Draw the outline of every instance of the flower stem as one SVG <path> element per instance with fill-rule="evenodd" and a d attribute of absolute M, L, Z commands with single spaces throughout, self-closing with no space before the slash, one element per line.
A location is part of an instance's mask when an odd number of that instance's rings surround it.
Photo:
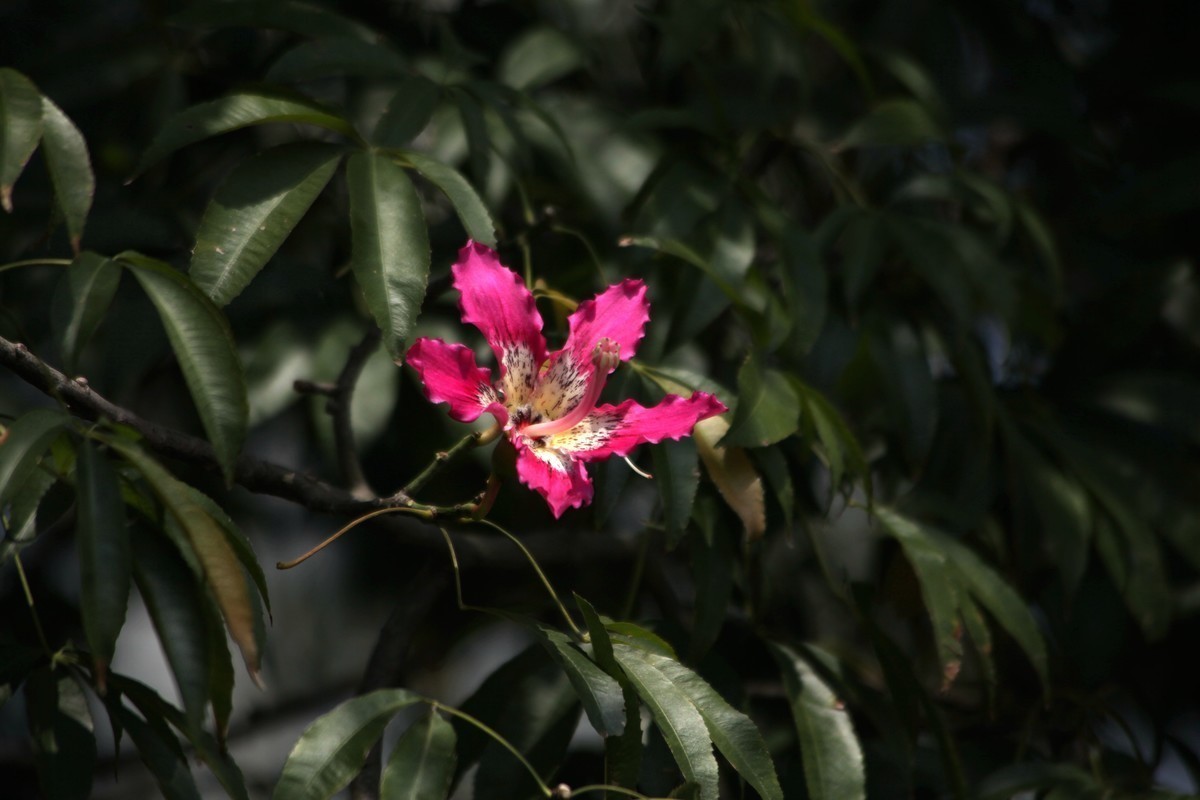
<path fill-rule="evenodd" d="M 35 603 L 19 552 L 14 554 L 13 558 L 26 601 L 31 614 L 38 639 L 47 656 L 53 659 L 54 655 L 50 647 L 35 606 Z"/>
<path fill-rule="evenodd" d="M 423 487 L 439 472 L 470 449 L 483 446 L 495 440 L 501 434 L 501 427 L 498 423 L 483 431 L 476 431 L 464 437 L 447 450 L 437 453 L 433 461 L 396 494 L 395 498 L 409 498 Z"/>

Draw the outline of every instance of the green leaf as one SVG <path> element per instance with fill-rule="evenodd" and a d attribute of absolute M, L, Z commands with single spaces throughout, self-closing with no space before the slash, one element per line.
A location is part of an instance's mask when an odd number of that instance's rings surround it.
<path fill-rule="evenodd" d="M 467 141 L 470 170 L 472 176 L 476 183 L 484 186 L 490 173 L 491 155 L 491 145 L 483 110 L 478 100 L 471 93 L 453 86 L 449 94 L 458 109 Z"/>
<path fill-rule="evenodd" d="M 36 86 L 20 73 L 10 68 L 0 68 L 0 205 L 7 213 L 12 211 L 12 189 L 34 151 L 43 132 L 43 99 Z"/>
<path fill-rule="evenodd" d="M 368 152 L 355 153 L 349 160 L 347 172 L 353 245 L 352 267 L 368 307 L 383 333 L 384 344 L 395 359 L 402 357 L 406 343 L 413 330 L 427 286 L 431 254 L 427 231 L 418 196 L 404 169 L 388 157 Z"/>
<path fill-rule="evenodd" d="M 495 225 L 485 204 L 467 180 L 453 168 L 427 156 L 410 150 L 402 150 L 399 154 L 425 178 L 438 187 L 449 199 L 470 239 L 495 249 L 496 245 Z"/>
<path fill-rule="evenodd" d="M 370 750 L 381 736 L 387 724 L 399 710 L 423 701 L 419 696 L 402 689 L 382 689 L 346 701 L 319 718 L 306 729 L 290 753 L 272 796 L 278 800 L 325 800 L 349 783 L 358 772 Z"/>
<path fill-rule="evenodd" d="M 25 696 L 35 763 L 43 796 L 51 800 L 83 800 L 91 795 L 96 756 L 96 746 L 93 721 L 83 692 L 72 676 L 58 675 L 46 667 L 31 674 L 25 685 Z"/>
<path fill-rule="evenodd" d="M 249 800 L 243 777 L 238 767 L 213 737 L 202 729 L 191 725 L 182 712 L 162 699 L 157 693 L 143 684 L 123 676 L 114 674 L 110 682 L 111 686 L 130 699 L 146 719 L 164 719 L 177 730 L 186 736 L 200 758 L 210 769 L 233 800 Z"/>
<path fill-rule="evenodd" d="M 563 669 L 571 683 L 592 725 L 602 737 L 617 734 L 624 730 L 626 723 L 623 693 L 617 681 L 589 659 L 574 644 L 566 634 L 543 625 L 535 625 L 535 629 L 552 657 Z"/>
<path fill-rule="evenodd" d="M 644 236 L 630 236 L 620 239 L 621 246 L 633 246 L 647 248 L 685 261 L 703 272 L 737 307 L 742 308 L 746 305 L 741 289 L 714 267 L 712 263 L 686 244 L 675 239 Z"/>
<path fill-rule="evenodd" d="M 780 667 L 799 741 L 808 795 L 813 800 L 866 800 L 866 779 L 863 752 L 848 712 L 833 691 L 820 677 L 804 657 L 787 646 L 772 644 L 771 649 Z"/>
<path fill-rule="evenodd" d="M 441 87 L 419 74 L 410 74 L 400 79 L 397 89 L 384 112 L 376 124 L 371 141 L 380 147 L 403 147 L 419 135 L 427 126 L 442 97 Z"/>
<path fill-rule="evenodd" d="M 248 285 L 291 233 L 330 179 L 342 156 L 342 148 L 318 143 L 296 143 L 273 148 L 240 164 L 218 189 L 199 223 L 189 271 L 190 278 L 218 306 L 225 306 Z"/>
<path fill-rule="evenodd" d="M 946 138 L 940 127 L 920 104 L 910 99 L 896 99 L 879 103 L 874 109 L 852 126 L 837 145 L 842 149 L 885 146 L 900 147 L 916 146 L 929 141 L 942 141 Z"/>
<path fill-rule="evenodd" d="M 5 438 L 0 443 L 0 510 L 4 509 L 16 496 L 16 492 L 37 468 L 38 461 L 66 423 L 68 418 L 56 410 L 36 409 L 21 416 L 8 427 Z"/>
<path fill-rule="evenodd" d="M 699 483 L 699 460 L 695 441 L 689 437 L 677 440 L 664 440 L 652 449 L 655 480 L 659 491 L 667 533 L 667 546 L 672 549 L 681 540 L 689 522 Z"/>
<path fill-rule="evenodd" d="M 764 447 L 782 440 L 798 430 L 801 408 L 800 399 L 795 389 L 784 374 L 776 370 L 763 368 L 756 358 L 750 357 L 741 367 L 738 377 L 738 401 L 728 433 L 719 441 L 722 446 Z"/>
<path fill-rule="evenodd" d="M 114 437 L 109 437 L 105 440 L 141 473 L 169 514 L 185 532 L 190 549 L 201 566 L 204 577 L 219 607 L 231 636 L 241 651 L 248 672 L 255 681 L 259 681 L 260 655 L 256 634 L 255 607 L 250 598 L 248 581 L 238 559 L 219 524 L 194 500 L 187 485 L 180 482 L 134 444 Z"/>
<path fill-rule="evenodd" d="M 613 648 L 616 659 L 651 712 L 656 724 L 686 780 L 697 784 L 700 789 L 700 800 L 717 800 L 719 792 L 719 780 L 717 763 L 712 751 L 712 739 L 708 724 L 686 692 L 658 668 L 658 662 L 669 660 L 617 643 Z"/>
<path fill-rule="evenodd" d="M 302 42 L 285 53 L 271 65 L 266 74 L 266 80 L 273 83 L 290 81 L 321 80 L 336 76 L 343 76 L 359 78 L 394 78 L 403 74 L 406 68 L 405 60 L 402 55 L 386 45 L 374 42 L 348 38 L 335 38 Z"/>
<path fill-rule="evenodd" d="M 782 274 L 783 293 L 791 323 L 791 345 L 795 352 L 806 354 L 812 347 L 823 329 L 827 311 L 828 279 L 814 243 L 808 235 L 796 230 L 788 230 L 781 238 L 781 253 L 783 257 Z"/>
<path fill-rule="evenodd" d="M 511 43 L 501 56 L 498 71 L 499 79 L 517 89 L 529 90 L 539 88 L 572 72 L 584 64 L 583 54 L 578 46 L 557 29 L 538 25 L 529 29 Z"/>
<path fill-rule="evenodd" d="M 61 109 L 47 98 L 43 97 L 43 127 L 42 142 L 43 152 L 54 188 L 57 204 L 65 222 L 73 251 L 78 254 L 85 223 L 92 204 L 95 187 L 95 179 L 85 140 L 79 130 Z"/>
<path fill-rule="evenodd" d="M 108 663 L 112 660 L 117 638 L 124 624 L 131 581 L 131 556 L 129 535 L 116 470 L 94 443 L 84 439 L 77 447 L 76 478 L 76 493 L 78 508 L 77 540 L 81 574 L 80 608 L 87 641 L 93 657 L 99 685 L 103 690 Z"/>
<path fill-rule="evenodd" d="M 428 714 L 412 724 L 394 747 L 382 777 L 381 800 L 443 800 L 447 797 L 454 774 L 456 736 L 453 727 L 433 709 Z"/>
<path fill-rule="evenodd" d="M 717 444 L 728 433 L 730 426 L 722 415 L 699 421 L 693 430 L 698 452 L 707 472 L 724 500 L 737 514 L 743 523 L 747 540 L 754 541 L 762 537 L 766 529 L 765 500 L 761 477 L 743 449 L 736 447 L 727 447 Z"/>
<path fill-rule="evenodd" d="M 0 540 L 0 568 L 17 554 L 36 540 L 38 535 L 38 514 L 41 503 L 46 494 L 58 481 L 57 476 L 49 470 L 39 468 L 28 472 L 24 481 L 20 482 L 12 493 L 13 501 L 9 507 L 4 538 Z"/>
<path fill-rule="evenodd" d="M 66 289 L 68 314 L 62 329 L 61 343 L 64 364 L 68 372 L 74 371 L 84 347 L 91 341 L 109 308 L 118 288 L 121 274 L 120 266 L 110 259 L 90 252 L 82 252 L 76 256 L 72 263 L 65 271 L 64 282 Z"/>
<path fill-rule="evenodd" d="M 258 561 L 250 542 L 219 504 L 199 490 L 189 485 L 188 490 L 193 500 L 199 505 L 220 525 L 237 557 L 254 582 L 268 612 L 271 608 L 268 588 L 263 570 Z"/>
<path fill-rule="evenodd" d="M 798 384 L 799 391 L 803 399 L 804 413 L 813 424 L 827 464 L 830 468 L 832 486 L 836 488 L 840 485 L 846 469 L 863 482 L 869 495 L 871 490 L 870 475 L 860 444 L 839 412 L 820 392 L 810 387 Z"/>
<path fill-rule="evenodd" d="M 715 509 L 715 499 L 706 496 L 697 506 L 695 516 L 698 533 L 692 536 L 689 545 L 696 594 L 694 620 L 689 651 L 690 661 L 698 661 L 716 641 L 726 620 L 732 595 L 734 569 L 737 564 L 735 533 L 716 521 L 720 518 Z"/>
<path fill-rule="evenodd" d="M 241 92 L 191 107 L 171 118 L 158 133 L 140 160 L 134 172 L 135 176 L 175 150 L 204 139 L 250 126 L 274 123 L 286 123 L 311 125 L 338 133 L 356 142 L 361 141 L 356 131 L 342 116 L 300 95 L 279 90 L 258 89 Z"/>
<path fill-rule="evenodd" d="M 135 744 L 141 759 L 153 776 L 164 798 L 168 800 L 201 800 L 185 757 L 180 750 L 178 742 L 165 726 L 151 725 L 118 702 L 116 709 L 121 724 Z"/>
<path fill-rule="evenodd" d="M 275 29 L 317 38 L 343 37 L 368 41 L 376 35 L 371 29 L 319 5 L 291 0 L 204 0 L 192 4 L 167 19 L 171 24 L 183 27 L 219 28 L 240 27 Z"/>
<path fill-rule="evenodd" d="M 641 657 L 660 672 L 686 695 L 704 720 L 713 743 L 730 764 L 755 790 L 763 800 L 784 800 L 774 765 L 761 734 L 749 717 L 734 708 L 714 689 L 696 673 L 676 660 L 642 652 Z"/>
<path fill-rule="evenodd" d="M 198 728 L 203 723 L 209 696 L 209 663 L 205 616 L 200 589 L 188 566 L 165 538 L 136 530 L 133 535 L 134 552 L 133 575 L 173 675 L 189 725 Z"/>
<path fill-rule="evenodd" d="M 791 530 L 794 523 L 796 499 L 791 469 L 787 458 L 779 447 L 759 448 L 751 452 L 759 470 L 772 490 L 783 514 L 784 529 Z"/>
<path fill-rule="evenodd" d="M 219 610 L 209 598 L 205 597 L 203 620 L 206 644 L 208 684 L 207 691 L 213 713 L 215 734 L 220 749 L 223 753 L 231 715 L 235 678 L 233 664 Z M 264 645 L 260 636 L 260 651 Z"/>
<path fill-rule="evenodd" d="M 123 253 L 116 257 L 127 264 L 156 308 L 227 482 L 231 483 L 236 460 L 246 433 L 248 413 L 244 375 L 231 331 L 223 315 L 201 290 L 185 276 L 163 263 L 135 253 Z"/>
<path fill-rule="evenodd" d="M 624 704 L 625 728 L 619 735 L 608 736 L 605 741 L 606 774 L 610 782 L 621 787 L 633 788 L 637 786 L 642 754 L 642 735 L 640 709 L 636 691 L 615 659 L 612 641 L 602 619 L 587 600 L 575 593 L 575 599 L 585 621 L 594 661 L 606 672 L 621 684 Z"/>

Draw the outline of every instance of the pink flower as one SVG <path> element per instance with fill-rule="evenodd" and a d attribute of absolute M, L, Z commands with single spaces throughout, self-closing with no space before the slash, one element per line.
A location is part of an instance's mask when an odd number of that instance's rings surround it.
<path fill-rule="evenodd" d="M 569 319 L 569 334 L 564 348 L 547 354 L 542 321 L 533 297 L 518 275 L 501 264 L 493 249 L 468 241 L 453 268 L 454 285 L 461 293 L 462 320 L 476 326 L 484 335 L 500 363 L 500 380 L 493 382 L 491 372 L 477 365 L 472 351 L 464 346 L 427 338 L 418 339 L 407 352 L 407 362 L 419 373 L 430 401 L 448 404 L 451 418 L 470 423 L 486 411 L 495 417 L 516 449 L 519 480 L 542 494 L 557 518 L 569 507 L 580 507 L 591 501 L 594 489 L 583 465 L 613 456 L 624 456 L 639 444 L 688 435 L 698 421 L 728 410 L 712 395 L 698 391 L 688 398 L 670 395 L 650 409 L 628 400 L 616 405 L 596 405 L 608 375 L 624 360 L 632 359 L 650 314 L 643 281 L 626 279 L 580 305 Z"/>

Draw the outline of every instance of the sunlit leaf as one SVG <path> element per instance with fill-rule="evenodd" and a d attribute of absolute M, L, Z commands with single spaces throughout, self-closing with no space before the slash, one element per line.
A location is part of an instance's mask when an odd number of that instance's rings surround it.
<path fill-rule="evenodd" d="M 402 158 L 410 163 L 421 175 L 439 188 L 449 199 L 470 239 L 494 248 L 496 244 L 495 225 L 486 206 L 474 189 L 461 174 L 447 165 L 415 151 L 403 150 L 401 154 Z"/>
<path fill-rule="evenodd" d="M 717 800 L 719 780 L 717 763 L 712 750 L 713 743 L 707 723 L 687 694 L 650 661 L 651 655 L 618 643 L 614 648 L 616 659 L 636 688 L 639 696 L 650 710 L 656 724 L 685 778 L 699 785 L 701 800 Z"/>
<path fill-rule="evenodd" d="M 36 148 L 43 131 L 43 99 L 36 86 L 23 75 L 15 70 L 6 67 L 0 69 L 0 205 L 7 213 L 12 211 L 12 188 Z"/>
<path fill-rule="evenodd" d="M 135 170 L 135 176 L 176 150 L 207 138 L 250 126 L 274 123 L 304 124 L 326 129 L 340 134 L 356 142 L 359 137 L 353 127 L 340 115 L 300 95 L 274 90 L 261 89 L 241 92 L 191 107 L 173 117 L 162 127 L 141 158 Z"/>
<path fill-rule="evenodd" d="M 772 645 L 771 649 L 780 667 L 799 741 L 808 795 L 813 800 L 866 800 L 866 778 L 863 752 L 848 712 L 842 702 L 802 655 L 783 645 Z"/>
<path fill-rule="evenodd" d="M 224 306 L 241 293 L 291 233 L 330 179 L 342 156 L 342 149 L 333 146 L 313 143 L 297 143 L 268 150 L 240 164 L 218 189 L 199 224 L 189 270 L 190 279 L 218 306 Z"/>
<path fill-rule="evenodd" d="M 368 308 L 382 331 L 385 345 L 394 358 L 401 357 L 414 326 L 425 294 L 431 257 L 428 235 L 419 197 L 404 169 L 389 158 L 364 151 L 350 157 L 347 168 L 353 248 L 352 266 Z"/>
<path fill-rule="evenodd" d="M 543 640 L 550 654 L 563 669 L 571 683 L 592 725 L 602 737 L 617 734 L 624 730 L 626 721 L 621 687 L 616 680 L 605 672 L 578 649 L 566 634 L 548 627 L 539 625 L 536 629 Z"/>
<path fill-rule="evenodd" d="M 610 783 L 629 788 L 637 787 L 642 753 L 642 735 L 640 707 L 636 691 L 615 659 L 612 641 L 601 617 L 587 600 L 576 594 L 575 599 L 584 619 L 591 647 L 592 658 L 605 672 L 620 682 L 623 696 L 625 727 L 619 734 L 606 737 L 604 741 L 607 778 Z"/>
<path fill-rule="evenodd" d="M 227 482 L 232 482 L 234 466 L 246 433 L 248 413 L 244 375 L 231 331 L 223 315 L 192 281 L 166 264 L 135 253 L 122 253 L 117 258 L 127 264 L 157 310 L 205 429 Z"/>
<path fill-rule="evenodd" d="M 85 224 L 92 202 L 95 189 L 95 180 L 86 143 L 79 130 L 60 108 L 47 98 L 43 98 L 43 121 L 42 148 L 54 187 L 56 202 L 65 222 L 72 249 L 78 254 Z"/>
<path fill-rule="evenodd" d="M 516 89 L 535 89 L 569 74 L 582 65 L 584 60 L 581 50 L 559 30 L 549 27 L 531 27 L 509 45 L 501 57 L 499 67 L 499 78 Z"/>
<path fill-rule="evenodd" d="M 79 522 L 76 530 L 81 576 L 80 608 L 86 636 L 93 658 L 99 685 L 103 688 L 108 664 L 112 660 L 117 638 L 124 624 L 131 581 L 131 551 L 129 537 L 116 469 L 95 444 L 85 439 L 78 444 L 76 467 L 76 492 Z"/>
<path fill-rule="evenodd" d="M 414 722 L 395 745 L 382 776 L 380 800 L 443 800 L 447 797 L 454 774 L 456 736 L 453 727 L 435 711 L 431 709 L 429 714 Z"/>
<path fill-rule="evenodd" d="M 166 510 L 185 532 L 192 552 L 201 566 L 205 580 L 212 592 L 231 636 L 241 651 L 247 670 L 253 679 L 259 681 L 260 655 L 256 634 L 255 606 L 251 600 L 249 582 L 237 557 L 220 525 L 193 499 L 187 485 L 180 482 L 136 445 L 115 437 L 108 437 L 105 441 L 136 468 L 146 480 Z"/>
<path fill-rule="evenodd" d="M 278 800 L 325 800 L 347 785 L 359 771 L 369 751 L 382 735 L 387 724 L 398 711 L 421 701 L 421 697 L 402 689 L 382 689 L 346 701 L 313 722 L 303 733 L 289 755 L 272 796 Z"/>

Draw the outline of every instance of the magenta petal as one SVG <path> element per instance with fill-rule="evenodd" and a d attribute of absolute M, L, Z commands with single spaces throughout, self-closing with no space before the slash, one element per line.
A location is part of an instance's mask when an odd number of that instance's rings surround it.
<path fill-rule="evenodd" d="M 580 426 L 580 435 L 573 430 L 554 438 L 553 446 L 567 452 L 584 461 L 594 461 L 613 456 L 624 456 L 641 443 L 654 443 L 667 439 L 677 439 L 691 434 L 695 424 L 701 420 L 723 413 L 729 409 L 715 397 L 705 392 L 696 392 L 689 399 L 669 394 L 657 405 L 646 408 L 629 399 L 616 406 L 598 406 Z"/>
<path fill-rule="evenodd" d="M 461 344 L 449 344 L 437 339 L 419 338 L 408 351 L 405 361 L 415 369 L 423 382 L 425 395 L 432 402 L 449 404 L 451 417 L 462 422 L 472 422 L 486 411 L 490 411 L 503 425 L 507 420 L 507 413 L 491 385 L 489 371 L 477 366 L 473 352 Z"/>
<path fill-rule="evenodd" d="M 564 350 L 574 352 L 578 365 L 591 364 L 593 350 L 600 339 L 608 337 L 620 345 L 620 359 L 626 361 L 634 356 L 638 343 L 644 335 L 644 327 L 649 319 L 649 304 L 646 298 L 646 286 L 640 279 L 626 279 L 618 284 L 614 284 L 591 300 L 583 302 L 569 318 L 570 332 Z"/>
<path fill-rule="evenodd" d="M 510 381 L 518 388 L 523 385 L 531 388 L 538 368 L 546 358 L 546 346 L 542 331 L 543 323 L 532 295 L 518 275 L 500 263 L 494 250 L 484 245 L 470 241 L 460 250 L 459 259 L 452 269 L 455 286 L 461 294 L 460 304 L 463 321 L 476 326 L 484 335 L 500 362 L 503 376 L 515 372 Z M 519 398 L 509 397 L 511 405 L 520 405 Z"/>
<path fill-rule="evenodd" d="M 553 456 L 556 466 L 541 459 L 528 448 L 517 442 L 518 453 L 516 463 L 517 472 L 521 482 L 540 493 L 546 501 L 555 517 L 559 518 L 569 508 L 579 508 L 591 502 L 593 495 L 593 487 L 582 462 L 572 459 Z"/>

